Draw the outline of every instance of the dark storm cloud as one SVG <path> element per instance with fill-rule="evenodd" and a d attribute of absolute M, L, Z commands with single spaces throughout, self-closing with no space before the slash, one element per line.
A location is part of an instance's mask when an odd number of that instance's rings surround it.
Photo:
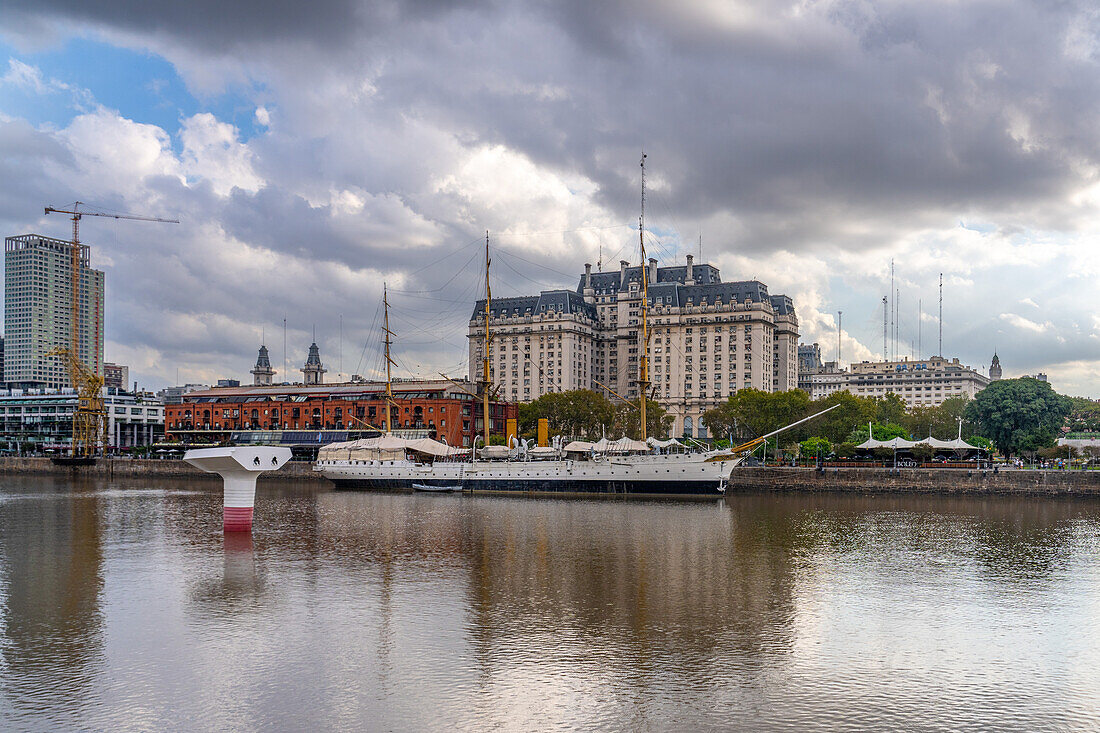
<path fill-rule="evenodd" d="M 920 227 L 928 218 L 963 209 L 1010 211 L 1022 205 L 1058 220 L 1065 212 L 1038 202 L 1061 202 L 1100 157 L 1100 137 L 1093 122 L 1100 113 L 1100 77 L 1087 42 L 1095 37 L 1095 20 L 1086 4 L 1026 2 L 920 3 L 842 2 L 803 4 L 764 2 L 696 7 L 690 3 L 562 2 L 499 4 L 321 2 L 275 4 L 82 3 L 58 1 L 8 4 L 10 13 L 86 18 L 107 27 L 164 34 L 197 48 L 230 49 L 244 44 L 256 61 L 302 78 L 324 58 L 286 55 L 285 40 L 301 40 L 359 60 L 346 74 L 370 73 L 376 92 L 363 108 L 369 116 L 400 114 L 445 125 L 470 144 L 502 143 L 549 167 L 582 173 L 599 185 L 598 201 L 626 219 L 635 217 L 636 152 L 645 145 L 655 173 L 666 181 L 667 226 L 726 213 L 743 223 L 744 248 L 795 248 L 820 242 L 862 247 L 876 241 L 842 241 L 848 220 L 860 218 L 887 232 L 901 218 Z M 1084 39 L 1084 51 L 1074 54 L 1073 38 Z M 318 66 L 317 77 L 340 72 Z"/>
<path fill-rule="evenodd" d="M 373 297 L 376 284 L 327 286 L 324 279 L 342 269 L 420 281 L 405 288 L 438 288 L 452 272 L 416 271 L 487 229 L 545 229 L 538 209 L 562 200 L 508 201 L 502 186 L 480 188 L 462 169 L 469 155 L 496 145 L 535 163 L 540 178 L 559 177 L 579 186 L 577 222 L 616 225 L 638 221 L 638 151 L 650 153 L 650 224 L 666 232 L 705 230 L 710 257 L 765 260 L 777 249 L 817 256 L 832 272 L 819 274 L 821 285 L 847 265 L 863 287 L 878 291 L 864 258 L 837 258 L 837 250 L 898 249 L 941 243 L 937 262 L 921 261 L 924 274 L 952 269 L 951 230 L 964 217 L 1001 232 L 1072 232 L 1089 227 L 1095 211 L 1073 198 L 1095 182 L 1100 163 L 1100 76 L 1096 56 L 1099 14 L 1086 2 L 885 2 L 861 1 L 717 3 L 564 0 L 526 3 L 409 3 L 229 4 L 16 2 L 0 9 L 0 24 L 81 27 L 167 55 L 188 79 L 251 78 L 264 88 L 256 101 L 270 106 L 273 124 L 247 143 L 263 186 L 218 197 L 199 174 L 187 184 L 163 180 L 160 195 L 194 219 L 212 222 L 229 238 L 319 267 L 319 274 L 295 275 L 318 292 L 304 294 L 273 275 L 268 287 L 242 282 L 185 259 L 166 290 L 210 293 L 203 304 L 210 312 L 235 313 L 238 321 L 290 307 L 312 321 Z M 593 251 L 564 238 L 557 248 L 516 242 L 512 286 L 531 293 L 563 271 L 578 272 Z M 424 310 L 455 308 L 455 313 L 421 314 L 462 333 L 470 296 L 458 280 L 437 292 Z M 1055 347 L 1059 359 L 1092 358 L 1081 337 Z M 131 335 L 172 348 L 173 340 L 148 329 Z M 166 307 L 188 314 L 187 298 L 172 294 Z M 969 332 L 966 339 L 991 352 L 990 336 Z M 972 309 L 988 296 L 988 286 L 978 282 Z M 343 205 L 348 192 L 364 202 L 360 211 Z M 55 148 L 34 154 L 46 160 L 66 153 Z M 223 333 L 217 348 L 233 348 Z"/>
<path fill-rule="evenodd" d="M 143 0 L 10 0 L 0 11 L 0 20 L 13 27 L 25 24 L 33 28 L 47 25 L 59 19 L 137 33 L 158 34 L 177 38 L 187 44 L 211 51 L 222 52 L 263 44 L 307 43 L 321 47 L 334 47 L 356 38 L 369 37 L 393 23 L 428 20 L 449 10 L 476 3 L 447 3 L 424 0 L 413 2 L 357 2 L 353 0 L 279 0 L 220 2 L 216 0 L 190 0 L 186 2 L 150 2 Z"/>

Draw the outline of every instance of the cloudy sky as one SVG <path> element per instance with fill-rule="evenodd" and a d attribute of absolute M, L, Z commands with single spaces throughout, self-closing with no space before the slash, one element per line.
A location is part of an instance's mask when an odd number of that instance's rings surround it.
<path fill-rule="evenodd" d="M 330 372 L 371 374 L 378 365 L 376 321 L 383 280 L 389 284 L 403 374 L 466 373 L 465 323 L 481 284 L 479 241 L 491 231 L 495 296 L 574 286 L 585 262 L 636 260 L 640 150 L 648 153 L 647 247 L 667 265 L 699 252 L 729 279 L 755 278 L 794 298 L 805 341 L 819 341 L 829 359 L 836 353 L 836 312 L 843 311 L 843 361 L 882 356 L 882 300 L 895 261 L 901 354 L 936 353 L 938 275 L 944 276 L 943 352 L 985 370 L 996 348 L 1009 377 L 1044 370 L 1060 392 L 1100 397 L 1100 13 L 1093 2 L 897 0 L 602 2 L 354 2 L 6 0 L 0 8 L 0 225 L 5 235 L 33 232 L 67 238 L 68 220 L 41 212 L 79 199 L 110 210 L 181 219 L 180 225 L 86 219 L 82 231 L 107 279 L 106 360 L 127 363 L 143 387 L 247 376 L 262 336 L 279 371 L 301 367 L 314 330 Z"/>

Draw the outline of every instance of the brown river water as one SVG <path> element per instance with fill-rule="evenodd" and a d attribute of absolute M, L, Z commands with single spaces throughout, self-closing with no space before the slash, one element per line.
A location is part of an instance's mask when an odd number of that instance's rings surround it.
<path fill-rule="evenodd" d="M 1071 499 L 742 495 L 705 503 L 346 493 L 304 485 L 260 485 L 252 536 L 223 536 L 219 484 L 168 479 L 157 483 L 0 478 L 0 729 L 33 731 L 270 730 L 528 731 L 533 730 L 1037 731 L 1100 730 L 1100 501 Z"/>

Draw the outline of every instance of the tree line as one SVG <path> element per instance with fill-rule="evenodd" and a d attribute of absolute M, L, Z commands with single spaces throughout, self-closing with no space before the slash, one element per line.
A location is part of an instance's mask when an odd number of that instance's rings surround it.
<path fill-rule="evenodd" d="M 1058 395 L 1048 383 L 1029 378 L 994 381 L 974 398 L 953 397 L 934 407 L 908 407 L 895 393 L 879 397 L 860 397 L 844 390 L 813 402 L 802 390 L 769 393 L 754 389 L 741 389 L 701 418 L 711 439 L 738 445 L 836 405 L 833 411 L 780 435 L 779 446 L 788 449 L 813 438 L 819 441 L 811 447 L 820 451 L 826 442 L 831 449 L 848 451 L 868 439 L 868 423 L 875 440 L 888 440 L 896 436 L 916 441 L 930 436 L 950 440 L 958 435 L 960 426 L 963 438 L 972 444 L 992 445 L 1007 456 L 1032 453 L 1053 446 L 1064 426 L 1085 429 L 1100 427 L 1100 403 Z M 535 436 L 538 419 L 547 418 L 551 435 L 589 440 L 626 436 L 636 438 L 641 434 L 638 405 L 614 402 L 593 390 L 550 393 L 519 407 L 519 429 L 524 436 Z M 674 418 L 651 399 L 647 403 L 647 433 L 652 436 L 667 436 Z"/>

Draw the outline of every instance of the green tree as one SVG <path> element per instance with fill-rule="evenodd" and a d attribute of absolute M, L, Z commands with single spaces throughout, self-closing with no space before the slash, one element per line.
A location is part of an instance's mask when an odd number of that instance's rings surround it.
<path fill-rule="evenodd" d="M 905 421 L 907 414 L 907 410 L 905 402 L 897 395 L 891 392 L 881 397 L 873 398 L 875 411 L 874 420 L 879 423 L 884 424 L 900 424 Z"/>
<path fill-rule="evenodd" d="M 1008 457 L 1022 453 L 1031 453 L 1054 444 L 1057 435 L 1072 407 L 1072 401 L 1056 393 L 1048 383 L 1026 377 L 1018 379 L 997 380 L 979 392 L 966 408 L 966 417 L 976 424 L 982 434 L 989 437 L 1001 453 Z"/>
<path fill-rule="evenodd" d="M 536 433 L 538 419 L 547 418 L 550 434 L 598 440 L 603 431 L 613 432 L 615 409 L 608 399 L 591 390 L 577 390 L 565 392 L 546 394 L 531 402 L 519 405 L 519 427 L 521 434 L 531 437 Z"/>
<path fill-rule="evenodd" d="M 725 403 L 703 414 L 701 420 L 713 436 L 733 435 L 735 441 L 742 442 L 768 433 L 793 423 L 807 414 L 810 406 L 809 396 L 803 390 L 792 390 L 784 392 L 770 393 L 750 388 L 740 390 L 729 397 Z"/>
<path fill-rule="evenodd" d="M 932 446 L 926 443 L 919 443 L 910 449 L 912 454 L 915 459 L 921 462 L 929 462 L 934 456 L 934 450 Z"/>
<path fill-rule="evenodd" d="M 636 405 L 619 402 L 613 406 L 612 435 L 617 437 L 623 435 L 635 439 L 640 439 L 640 411 Z M 646 400 L 646 411 L 647 435 L 651 437 L 659 437 L 667 435 L 674 421 L 673 417 L 653 400 Z"/>
<path fill-rule="evenodd" d="M 1072 409 L 1067 421 L 1067 425 L 1073 432 L 1100 432 L 1100 402 L 1078 397 L 1071 397 Z"/>
<path fill-rule="evenodd" d="M 871 424 L 871 435 L 875 440 L 884 441 L 891 440 L 898 437 L 906 439 L 910 432 L 900 425 L 894 424 L 888 424 L 884 425 L 877 423 Z M 847 437 L 847 441 L 856 443 L 857 445 L 864 442 L 868 439 L 868 432 L 866 427 L 860 426 L 853 430 Z"/>
<path fill-rule="evenodd" d="M 845 442 L 836 446 L 836 455 L 841 458 L 851 458 L 855 456 L 857 452 L 856 443 Z"/>
<path fill-rule="evenodd" d="M 969 444 L 979 448 L 989 453 L 993 452 L 995 447 L 991 440 L 981 436 L 973 435 L 964 440 Z"/>
<path fill-rule="evenodd" d="M 845 442 L 853 431 L 861 426 L 864 431 L 863 437 L 855 441 L 858 445 L 866 440 L 866 424 L 874 419 L 874 404 L 871 399 L 858 397 L 847 391 L 832 393 L 825 398 L 815 401 L 811 404 L 807 414 L 812 414 L 836 406 L 833 410 L 797 429 L 803 432 L 803 437 L 818 435 L 825 437 L 833 443 Z"/>
<path fill-rule="evenodd" d="M 879 460 L 891 460 L 894 456 L 894 451 L 892 448 L 882 447 L 872 449 L 872 455 Z"/>
<path fill-rule="evenodd" d="M 800 454 L 803 458 L 807 458 L 826 457 L 832 450 L 832 445 L 828 440 L 822 437 L 813 437 L 803 441 L 799 444 Z"/>
<path fill-rule="evenodd" d="M 909 409 L 907 414 L 900 424 L 907 429 L 908 433 L 918 439 L 934 436 L 940 439 L 950 440 L 958 435 L 959 418 L 963 418 L 963 430 L 970 433 L 975 429 L 965 417 L 965 411 L 970 400 L 967 395 L 947 398 L 939 406 L 925 407 L 916 406 Z"/>

